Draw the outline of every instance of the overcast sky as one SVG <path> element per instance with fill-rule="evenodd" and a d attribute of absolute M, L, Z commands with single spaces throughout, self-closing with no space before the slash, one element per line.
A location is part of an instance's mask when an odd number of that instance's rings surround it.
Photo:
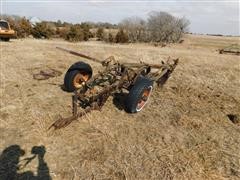
<path fill-rule="evenodd" d="M 190 31 L 194 33 L 230 34 L 231 35 L 240 35 L 239 24 L 239 0 L 228 0 L 230 1 L 218 0 L 213 1 L 207 0 L 180 0 L 176 1 L 172 0 L 137 0 L 94 0 L 73 0 L 69 1 L 57 0 L 1 0 L 1 14 L 11 14 L 29 17 L 35 16 L 43 20 L 58 20 L 76 23 L 83 22 L 81 21 L 106 22 L 117 23 L 126 17 L 137 16 L 147 19 L 148 15 L 151 11 L 165 11 L 179 17 L 185 17 L 190 20 L 191 24 L 190 27 Z"/>

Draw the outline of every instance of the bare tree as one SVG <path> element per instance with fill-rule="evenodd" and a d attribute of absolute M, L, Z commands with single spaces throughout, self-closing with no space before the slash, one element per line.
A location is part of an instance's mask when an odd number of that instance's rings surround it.
<path fill-rule="evenodd" d="M 184 32 L 186 32 L 189 25 L 189 21 L 185 18 L 181 18 L 175 17 L 170 14 L 166 12 L 151 12 L 147 21 L 147 22 L 144 20 L 138 17 L 133 17 L 127 18 L 121 21 L 120 25 L 119 23 L 120 28 L 124 29 L 125 33 L 126 31 L 131 42 L 163 42 L 165 43 L 178 42 L 182 36 Z"/>
<path fill-rule="evenodd" d="M 119 25 L 122 28 L 128 33 L 129 39 L 132 42 L 141 41 L 145 41 L 146 28 L 146 24 L 145 20 L 142 19 L 138 17 L 131 17 L 129 18 L 123 19 Z"/>
<path fill-rule="evenodd" d="M 183 33 L 186 31 L 189 24 L 189 22 L 187 19 L 183 18 L 179 18 L 175 17 L 170 14 L 166 12 L 151 12 L 149 16 L 147 25 L 148 27 L 149 35 L 149 39 L 150 41 L 161 42 L 166 42 L 168 43 L 173 42 L 177 42 L 181 38 Z"/>

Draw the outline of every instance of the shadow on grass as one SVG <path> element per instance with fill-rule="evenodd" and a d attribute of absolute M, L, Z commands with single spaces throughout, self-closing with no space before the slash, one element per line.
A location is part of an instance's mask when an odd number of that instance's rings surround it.
<path fill-rule="evenodd" d="M 124 105 L 127 94 L 128 93 L 121 92 L 123 93 L 114 93 L 113 96 L 113 103 L 117 109 L 118 108 L 120 110 L 125 110 L 125 105 Z"/>
<path fill-rule="evenodd" d="M 2 153 L 0 156 L 0 180 L 13 180 L 17 179 L 22 180 L 51 180 L 50 174 L 49 173 L 49 169 L 46 162 L 45 163 L 44 157 L 46 150 L 44 146 L 36 146 L 32 147 L 31 154 L 32 152 L 32 156 L 24 159 L 20 161 L 20 157 L 25 155 L 25 151 L 21 149 L 19 145 L 11 145 L 2 151 Z M 38 162 L 37 175 L 36 175 L 31 171 L 27 171 L 22 173 L 18 173 L 18 170 L 21 170 L 25 168 L 30 162 L 36 158 L 38 158 Z"/>

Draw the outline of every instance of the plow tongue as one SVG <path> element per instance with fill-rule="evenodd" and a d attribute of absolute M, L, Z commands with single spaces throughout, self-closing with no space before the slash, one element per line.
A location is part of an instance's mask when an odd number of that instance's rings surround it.
<path fill-rule="evenodd" d="M 79 113 L 76 115 L 75 115 L 65 118 L 62 117 L 55 121 L 49 128 L 49 129 L 54 128 L 54 130 L 55 130 L 67 127 L 70 124 L 74 121 L 83 116 L 87 114 L 86 113 L 90 112 L 91 110 L 90 108 L 88 111 L 88 109 L 84 111 Z"/>
<path fill-rule="evenodd" d="M 77 117 L 75 116 L 70 116 L 72 117 L 64 118 L 62 117 L 54 122 L 49 128 L 49 129 L 54 128 L 55 130 L 66 127 L 67 126 L 73 121 L 77 119 Z"/>
<path fill-rule="evenodd" d="M 67 127 L 70 124 L 74 121 L 81 117 L 85 116 L 85 115 L 93 110 L 100 110 L 101 108 L 99 106 L 95 105 L 96 106 L 89 107 L 88 106 L 85 110 L 74 115 L 66 118 L 61 117 L 52 124 L 48 129 L 54 128 L 54 130 L 55 130 Z"/>

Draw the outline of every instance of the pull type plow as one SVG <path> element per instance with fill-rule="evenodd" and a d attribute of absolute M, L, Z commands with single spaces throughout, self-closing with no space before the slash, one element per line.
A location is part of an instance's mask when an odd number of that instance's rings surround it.
<path fill-rule="evenodd" d="M 129 91 L 125 99 L 125 110 L 129 113 L 135 113 L 141 111 L 146 104 L 150 96 L 153 89 L 153 85 L 154 81 L 158 86 L 163 86 L 174 70 L 178 63 L 178 59 L 169 59 L 165 62 L 162 61 L 161 64 L 150 64 L 142 62 L 138 63 L 121 63 L 115 60 L 113 56 L 110 57 L 102 61 L 98 59 L 76 52 L 62 48 L 56 47 L 59 49 L 69 53 L 101 64 L 105 69 L 93 76 L 92 69 L 90 65 L 84 62 L 80 61 L 72 65 L 65 74 L 64 83 L 66 91 L 75 93 L 72 97 L 72 105 L 73 113 L 71 117 L 65 118 L 60 118 L 51 125 L 50 128 L 59 129 L 68 126 L 73 121 L 85 115 L 93 110 L 100 110 L 110 96 L 123 91 Z M 83 107 L 83 111 L 78 112 L 78 106 Z"/>

